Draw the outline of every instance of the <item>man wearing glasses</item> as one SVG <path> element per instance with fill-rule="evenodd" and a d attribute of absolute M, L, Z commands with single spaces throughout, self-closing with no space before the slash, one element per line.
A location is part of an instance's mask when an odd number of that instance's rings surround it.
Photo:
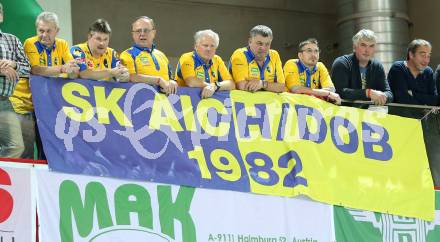
<path fill-rule="evenodd" d="M 278 51 L 270 49 L 273 36 L 272 31 L 269 27 L 262 25 L 257 25 L 250 30 L 250 36 L 248 42 L 248 46 L 243 48 L 237 49 L 232 55 L 230 59 L 230 71 L 238 89 L 253 92 L 263 90 L 279 93 L 285 91 L 285 80 L 282 68 L 282 65 Z"/>
<path fill-rule="evenodd" d="M 335 93 L 335 89 L 327 69 L 322 62 L 318 62 L 320 50 L 319 49 L 317 40 L 313 38 L 301 42 L 298 47 L 298 59 L 291 59 L 287 61 L 284 67 L 284 73 L 288 90 L 294 93 L 312 95 L 329 101 L 339 105 L 341 103 L 341 99 L 337 93 Z"/>
<path fill-rule="evenodd" d="M 72 46 L 70 50 L 72 55 L 77 62 L 80 68 L 79 76 L 84 79 L 101 80 L 128 81 L 128 73 L 127 68 L 120 64 L 116 51 L 108 47 L 111 31 L 111 29 L 107 21 L 102 19 L 98 19 L 90 26 L 88 34 L 88 39 L 86 43 L 79 44 L 75 46 Z"/>
<path fill-rule="evenodd" d="M 436 84 L 433 77 L 433 71 L 429 66 L 432 46 L 428 41 L 421 39 L 414 39 L 409 45 L 407 51 L 407 56 L 406 61 L 396 61 L 392 66 L 388 74 L 388 80 L 394 95 L 395 102 L 409 104 L 428 105 L 435 106 L 439 105 L 439 99 L 437 95 Z"/>
<path fill-rule="evenodd" d="M 154 40 L 156 33 L 155 25 L 153 19 L 146 16 L 140 16 L 132 24 L 132 36 L 134 43 L 132 47 L 121 53 L 121 61 L 128 69 L 130 76 L 130 81 L 135 82 L 141 82 L 153 85 L 159 86 L 164 93 L 169 94 L 174 94 L 177 90 L 177 83 L 173 80 L 171 80 L 171 69 L 167 58 L 164 53 L 158 50 L 154 44 Z"/>
<path fill-rule="evenodd" d="M 336 92 L 344 99 L 351 100 L 370 100 L 377 105 L 381 105 L 392 101 L 393 96 L 388 83 L 385 77 L 384 69 L 381 63 L 377 60 L 373 58 L 376 46 L 376 34 L 372 31 L 367 29 L 363 29 L 353 36 L 353 51 L 354 53 L 336 58 L 333 64 L 331 72 L 331 77 L 334 82 L 336 88 Z"/>

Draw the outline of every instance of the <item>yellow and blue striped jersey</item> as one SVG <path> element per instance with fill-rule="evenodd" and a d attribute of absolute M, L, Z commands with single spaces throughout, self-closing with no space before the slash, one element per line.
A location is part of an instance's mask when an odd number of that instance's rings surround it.
<path fill-rule="evenodd" d="M 95 70 L 114 69 L 117 65 L 119 60 L 116 51 L 108 47 L 105 53 L 101 56 L 97 58 L 93 57 L 93 56 L 89 48 L 87 43 L 83 43 L 71 47 L 70 51 L 72 55 L 78 62 L 80 68 L 80 72 L 86 70 L 86 69 Z"/>
<path fill-rule="evenodd" d="M 141 47 L 134 44 L 132 47 L 122 52 L 120 57 L 122 64 L 126 66 L 130 74 L 140 74 L 154 76 L 159 76 L 165 80 L 170 80 L 172 75 L 171 70 L 168 59 L 164 53 L 156 49 L 154 45 L 151 49 L 147 47 Z"/>
<path fill-rule="evenodd" d="M 328 70 L 322 62 L 318 62 L 316 66 L 312 69 L 307 68 L 300 60 L 296 59 L 291 59 L 286 62 L 284 69 L 284 73 L 286 80 L 286 86 L 290 91 L 293 86 L 299 86 L 308 87 L 314 89 L 329 88 L 334 88 L 334 85 L 329 74 Z"/>
<path fill-rule="evenodd" d="M 263 66 L 259 66 L 252 51 L 247 47 L 246 47 L 235 50 L 230 59 L 230 64 L 229 68 L 233 78 L 236 83 L 247 79 L 251 79 L 264 80 L 270 82 L 284 83 L 285 81 L 280 57 L 277 51 L 271 49 L 264 62 Z"/>
<path fill-rule="evenodd" d="M 24 50 L 30 62 L 31 66 L 59 66 L 64 64 L 73 59 L 72 55 L 70 54 L 68 45 L 67 41 L 62 39 L 56 38 L 53 47 L 49 48 L 40 43 L 38 39 L 38 35 L 33 37 L 29 38 L 25 41 L 24 46 Z"/>
<path fill-rule="evenodd" d="M 53 46 L 50 48 L 40 43 L 38 36 L 34 36 L 29 38 L 25 40 L 24 45 L 24 50 L 26 55 L 29 60 L 31 66 L 60 66 L 64 64 L 73 59 L 69 51 L 69 47 L 67 41 L 62 39 L 56 38 Z M 31 112 L 34 110 L 32 102 L 32 96 L 29 85 L 28 78 L 21 78 L 17 84 L 13 94 L 10 98 L 10 100 L 14 108 L 15 112 L 23 114 Z M 64 73 L 61 77 L 67 77 Z"/>
<path fill-rule="evenodd" d="M 181 56 L 177 65 L 176 71 L 176 75 L 177 83 L 181 86 L 186 86 L 185 82 L 184 80 L 189 77 L 202 78 L 205 82 L 210 83 L 220 82 L 224 80 L 232 80 L 232 78 L 220 56 L 216 55 L 206 64 L 202 59 L 197 53 L 196 51 L 186 53 Z"/>

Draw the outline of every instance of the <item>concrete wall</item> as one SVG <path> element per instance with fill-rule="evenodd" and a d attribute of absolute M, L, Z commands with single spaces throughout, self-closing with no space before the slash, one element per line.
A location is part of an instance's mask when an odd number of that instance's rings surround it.
<path fill-rule="evenodd" d="M 432 52 L 431 63 L 431 67 L 436 68 L 436 66 L 440 64 L 440 20 L 439 16 L 440 6 L 440 1 L 436 0 L 408 0 L 409 17 L 411 21 L 410 30 L 410 39 L 421 38 L 430 41 L 433 47 Z"/>
<path fill-rule="evenodd" d="M 220 45 L 217 53 L 227 60 L 235 49 L 246 45 L 250 28 L 258 24 L 264 24 L 270 26 L 274 33 L 272 48 L 279 51 L 283 61 L 297 56 L 296 51 L 297 44 L 302 40 L 309 37 L 314 37 L 318 38 L 322 50 L 321 59 L 329 66 L 338 54 L 334 47 L 337 40 L 336 29 L 336 7 L 334 1 L 322 0 L 312 0 L 308 1 L 298 0 L 206 0 L 202 1 L 176 0 L 164 0 L 160 1 L 146 0 L 93 0 L 74 0 L 72 5 L 73 42 L 78 43 L 86 40 L 86 33 L 89 25 L 97 18 L 104 18 L 109 21 L 113 31 L 110 45 L 119 51 L 126 49 L 132 44 L 130 32 L 132 19 L 137 16 L 146 15 L 155 19 L 158 31 L 156 39 L 159 49 L 165 52 L 174 64 L 182 53 L 193 50 L 193 35 L 196 30 L 210 28 L 219 33 L 220 37 Z"/>
<path fill-rule="evenodd" d="M 71 0 L 38 0 L 38 2 L 43 9 L 44 11 L 48 11 L 56 13 L 58 16 L 60 24 L 60 31 L 58 35 L 58 37 L 66 40 L 71 44 L 72 44 L 72 23 L 71 4 Z"/>
<path fill-rule="evenodd" d="M 114 34 L 110 45 L 120 52 L 131 45 L 130 28 L 131 21 L 135 16 L 146 15 L 155 19 L 158 27 L 157 41 L 159 48 L 165 52 L 173 62 L 184 52 L 191 50 L 193 44 L 192 35 L 198 29 L 211 28 L 220 34 L 221 42 L 218 52 L 224 59 L 228 59 L 233 50 L 246 44 L 248 29 L 257 24 L 267 24 L 273 29 L 275 36 L 273 43 L 273 48 L 279 51 L 283 61 L 296 56 L 296 47 L 299 41 L 312 36 L 319 39 L 322 51 L 321 58 L 328 67 L 336 56 L 342 54 L 337 47 L 336 0 L 233 0 L 101 0 L 75 0 L 71 3 L 72 13 L 73 43 L 83 42 L 86 37 L 87 28 L 96 18 L 103 17 L 110 21 Z M 410 30 L 410 39 L 423 38 L 432 42 L 433 48 L 431 66 L 436 67 L 440 62 L 440 31 L 436 31 L 440 25 L 440 19 L 436 18 L 440 5 L 440 0 L 408 0 L 409 17 L 411 21 Z M 41 2 L 53 0 L 38 0 Z"/>

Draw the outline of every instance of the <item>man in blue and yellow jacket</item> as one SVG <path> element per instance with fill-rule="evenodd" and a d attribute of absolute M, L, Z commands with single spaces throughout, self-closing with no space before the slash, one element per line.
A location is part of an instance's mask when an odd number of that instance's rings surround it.
<path fill-rule="evenodd" d="M 167 94 L 176 93 L 178 84 L 175 81 L 171 79 L 171 71 L 168 60 L 165 54 L 157 49 L 154 43 L 154 40 L 156 33 L 155 25 L 153 19 L 146 16 L 140 16 L 132 24 L 132 37 L 134 41 L 134 45 L 130 48 L 121 53 L 121 61 L 128 69 L 130 76 L 130 81 L 135 82 L 141 82 L 158 86 Z"/>
<path fill-rule="evenodd" d="M 318 60 L 320 52 L 317 39 L 311 38 L 300 43 L 298 47 L 298 59 L 291 59 L 287 61 L 284 67 L 284 71 L 286 86 L 289 91 L 294 93 L 311 95 L 337 104 L 341 104 L 341 97 L 335 92 L 335 88 L 328 71 L 324 64 Z"/>
<path fill-rule="evenodd" d="M 262 25 L 258 25 L 251 29 L 248 46 L 243 48 L 237 49 L 232 55 L 230 61 L 230 70 L 238 89 L 253 92 L 263 90 L 279 93 L 285 91 L 285 80 L 280 57 L 277 51 L 270 48 L 273 37 L 272 31 L 269 27 Z"/>
<path fill-rule="evenodd" d="M 226 67 L 221 57 L 215 54 L 219 43 L 219 38 L 218 34 L 211 30 L 200 30 L 194 36 L 195 44 L 194 51 L 183 54 L 180 58 L 176 70 L 176 76 L 179 86 L 197 87 L 202 88 L 201 97 L 206 98 L 212 96 L 214 92 L 222 90 L 230 90 L 235 88 L 235 86 L 231 76 Z"/>
<path fill-rule="evenodd" d="M 97 19 L 90 27 L 88 33 L 88 38 L 87 42 L 73 46 L 70 51 L 77 62 L 80 68 L 79 76 L 84 79 L 100 80 L 111 81 L 109 80 L 118 81 L 128 81 L 128 70 L 122 65 L 120 63 L 117 52 L 113 49 L 108 47 L 111 33 L 111 28 L 107 21 L 103 19 Z"/>
<path fill-rule="evenodd" d="M 36 20 L 36 29 L 37 35 L 33 37 L 26 39 L 24 43 L 24 51 L 31 65 L 31 74 L 38 75 L 56 77 L 62 77 L 77 78 L 79 68 L 70 53 L 67 41 L 56 37 L 59 31 L 59 23 L 57 15 L 51 12 L 41 12 Z M 12 105 L 20 120 L 25 148 L 24 152 L 22 153 L 21 158 L 34 158 L 35 125 L 34 116 L 34 111 L 28 77 L 21 77 L 15 89 L 13 94 L 10 98 Z M 39 139 L 37 139 L 37 146 L 39 153 L 39 158 L 43 160 L 42 147 Z"/>

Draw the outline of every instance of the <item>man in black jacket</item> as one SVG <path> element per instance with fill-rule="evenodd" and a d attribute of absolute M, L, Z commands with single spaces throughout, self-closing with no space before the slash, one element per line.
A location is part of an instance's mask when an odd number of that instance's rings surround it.
<path fill-rule="evenodd" d="M 382 105 L 393 100 L 393 96 L 388 83 L 385 77 L 384 69 L 381 63 L 373 58 L 376 46 L 376 37 L 373 31 L 367 29 L 363 29 L 353 36 L 353 53 L 348 55 L 340 56 L 334 61 L 331 72 L 331 77 L 335 85 L 336 91 L 343 99 L 352 100 L 370 100 L 377 105 Z"/>
<path fill-rule="evenodd" d="M 439 103 L 439 98 L 437 94 L 436 85 L 433 75 L 433 71 L 429 66 L 432 47 L 428 41 L 421 39 L 414 39 L 409 45 L 407 51 L 407 59 L 404 61 L 397 61 L 393 63 L 388 74 L 388 79 L 395 98 L 395 102 L 399 103 L 425 105 L 437 106 Z"/>

